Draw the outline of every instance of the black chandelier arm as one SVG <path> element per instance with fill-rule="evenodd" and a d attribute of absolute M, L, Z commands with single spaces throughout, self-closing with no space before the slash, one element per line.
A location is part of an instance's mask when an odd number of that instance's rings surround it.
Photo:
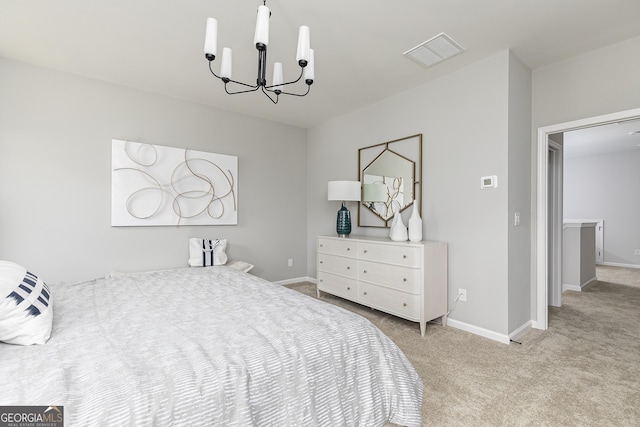
<path fill-rule="evenodd" d="M 288 95 L 296 96 L 301 97 L 306 96 L 310 91 L 310 89 L 311 85 L 307 85 L 307 89 L 305 93 L 299 93 L 301 94 L 296 93 L 281 91 L 279 91 L 279 93 L 273 90 L 269 89 L 267 89 L 268 91 L 273 92 L 279 95 L 281 94 Z"/>
<path fill-rule="evenodd" d="M 239 82 L 237 82 L 233 80 L 229 80 L 228 82 L 224 82 L 224 86 L 226 93 L 231 95 L 252 92 L 256 91 L 261 87 L 257 85 L 255 86 L 250 86 L 250 85 Z M 251 89 L 243 90 L 239 91 L 231 92 L 227 89 L 227 83 L 230 82 L 235 83 L 251 87 Z"/>
<path fill-rule="evenodd" d="M 209 69 L 212 75 L 213 75 L 217 78 L 221 80 L 223 79 L 215 73 L 212 68 L 212 66 L 213 60 L 209 60 Z"/>
<path fill-rule="evenodd" d="M 292 84 L 296 83 L 300 81 L 304 73 L 304 68 L 301 67 L 301 72 L 297 79 L 289 82 L 283 83 L 278 84 L 274 85 L 265 86 L 265 88 L 271 91 L 275 91 L 272 88 L 279 86 L 283 86 Z M 284 93 L 286 92 L 281 92 Z"/>
<path fill-rule="evenodd" d="M 269 90 L 267 89 L 266 91 L 264 86 L 262 86 L 262 92 L 275 104 L 277 104 L 279 99 L 279 95 L 277 92 Z M 275 101 L 272 97 L 268 92 L 276 93 Z"/>
<path fill-rule="evenodd" d="M 252 85 L 226 78 L 221 77 L 216 74 L 213 70 L 211 65 L 213 61 L 209 61 L 209 68 L 211 73 L 217 78 L 223 81 L 225 85 L 225 91 L 229 94 L 236 94 L 249 92 L 256 91 L 259 87 L 259 85 Z M 227 89 L 227 83 L 233 83 L 245 86 L 250 88 L 252 88 L 247 90 L 234 92 L 229 92 Z"/>

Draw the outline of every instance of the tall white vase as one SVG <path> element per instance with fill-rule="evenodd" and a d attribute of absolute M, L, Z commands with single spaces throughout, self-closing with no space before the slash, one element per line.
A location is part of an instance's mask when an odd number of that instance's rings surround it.
<path fill-rule="evenodd" d="M 409 240 L 413 242 L 417 242 L 422 240 L 423 233 L 422 224 L 422 220 L 419 214 L 417 204 L 414 200 L 412 213 L 410 218 L 408 222 L 408 234 Z"/>
<path fill-rule="evenodd" d="M 394 228 L 396 224 L 398 218 L 396 214 L 394 214 L 391 221 L 391 225 L 389 229 L 389 236 L 393 241 L 394 232 Z"/>
<path fill-rule="evenodd" d="M 393 219 L 391 228 L 390 233 L 390 239 L 394 241 L 406 241 L 408 238 L 408 231 L 406 226 L 405 226 L 400 213 L 396 212 Z"/>

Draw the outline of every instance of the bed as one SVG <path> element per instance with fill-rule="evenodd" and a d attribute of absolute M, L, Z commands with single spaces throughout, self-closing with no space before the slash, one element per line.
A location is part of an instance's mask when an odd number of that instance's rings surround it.
<path fill-rule="evenodd" d="M 366 319 L 345 310 L 226 266 L 127 274 L 79 283 L 49 285 L 53 300 L 53 330 L 47 344 L 26 346 L 0 343 L 0 405 L 63 405 L 66 426 L 318 426 L 381 427 L 389 423 L 412 427 L 421 427 L 422 382 L 413 367 L 396 345 Z"/>

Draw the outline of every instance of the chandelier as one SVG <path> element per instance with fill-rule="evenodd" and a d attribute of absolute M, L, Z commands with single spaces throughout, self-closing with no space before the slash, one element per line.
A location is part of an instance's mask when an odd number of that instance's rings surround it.
<path fill-rule="evenodd" d="M 254 41 L 255 46 L 258 52 L 257 77 L 256 84 L 252 85 L 232 79 L 232 49 L 223 47 L 219 76 L 213 71 L 212 64 L 217 54 L 217 31 L 218 23 L 216 19 L 212 18 L 207 19 L 204 51 L 205 57 L 209 62 L 209 68 L 212 74 L 224 83 L 225 91 L 230 95 L 257 91 L 259 89 L 276 105 L 280 95 L 291 95 L 301 97 L 307 95 L 314 80 L 314 51 L 310 47 L 310 31 L 308 26 L 300 26 L 299 31 L 296 60 L 300 68 L 300 74 L 297 79 L 284 83 L 282 62 L 274 62 L 272 84 L 267 86 L 266 71 L 267 49 L 269 42 L 269 20 L 271 13 L 264 0 L 262 5 L 258 7 Z M 305 93 L 297 93 L 285 91 L 285 87 L 299 82 L 303 77 L 307 87 Z M 232 83 L 237 85 L 239 89 L 230 91 L 228 85 Z"/>

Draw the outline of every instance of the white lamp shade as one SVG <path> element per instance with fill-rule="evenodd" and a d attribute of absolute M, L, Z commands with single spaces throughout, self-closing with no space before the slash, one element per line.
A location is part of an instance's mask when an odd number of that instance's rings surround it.
<path fill-rule="evenodd" d="M 302 60 L 309 61 L 310 59 L 310 30 L 308 26 L 301 26 L 299 29 L 299 36 L 298 40 L 296 61 L 298 62 Z"/>
<path fill-rule="evenodd" d="M 310 48 L 310 59 L 307 66 L 304 69 L 304 77 L 305 81 L 309 80 L 313 81 L 315 76 L 314 69 L 314 64 L 315 60 L 314 55 L 314 50 Z"/>
<path fill-rule="evenodd" d="M 330 181 L 328 184 L 328 200 L 349 201 L 359 201 L 361 194 L 361 186 L 359 181 Z"/>
<path fill-rule="evenodd" d="M 225 78 L 232 79 L 232 49 L 225 47 L 222 52 L 221 66 L 220 77 Z"/>
<path fill-rule="evenodd" d="M 258 8 L 257 17 L 254 40 L 254 44 L 261 43 L 268 47 L 269 41 L 269 22 L 270 12 L 269 8 L 264 5 L 260 5 Z"/>
<path fill-rule="evenodd" d="M 283 84 L 283 70 L 282 63 L 278 62 L 274 62 L 273 79 L 273 85 L 272 90 L 278 90 L 282 91 L 283 89 L 282 82 Z"/>
<path fill-rule="evenodd" d="M 373 183 L 369 184 L 363 184 L 363 193 L 362 200 L 365 202 L 386 202 L 388 198 L 387 189 L 387 185 L 380 183 Z"/>
<path fill-rule="evenodd" d="M 204 53 L 207 54 L 213 55 L 214 57 L 217 56 L 217 35 L 218 23 L 216 19 L 212 18 L 208 18 L 207 21 L 205 38 Z"/>

